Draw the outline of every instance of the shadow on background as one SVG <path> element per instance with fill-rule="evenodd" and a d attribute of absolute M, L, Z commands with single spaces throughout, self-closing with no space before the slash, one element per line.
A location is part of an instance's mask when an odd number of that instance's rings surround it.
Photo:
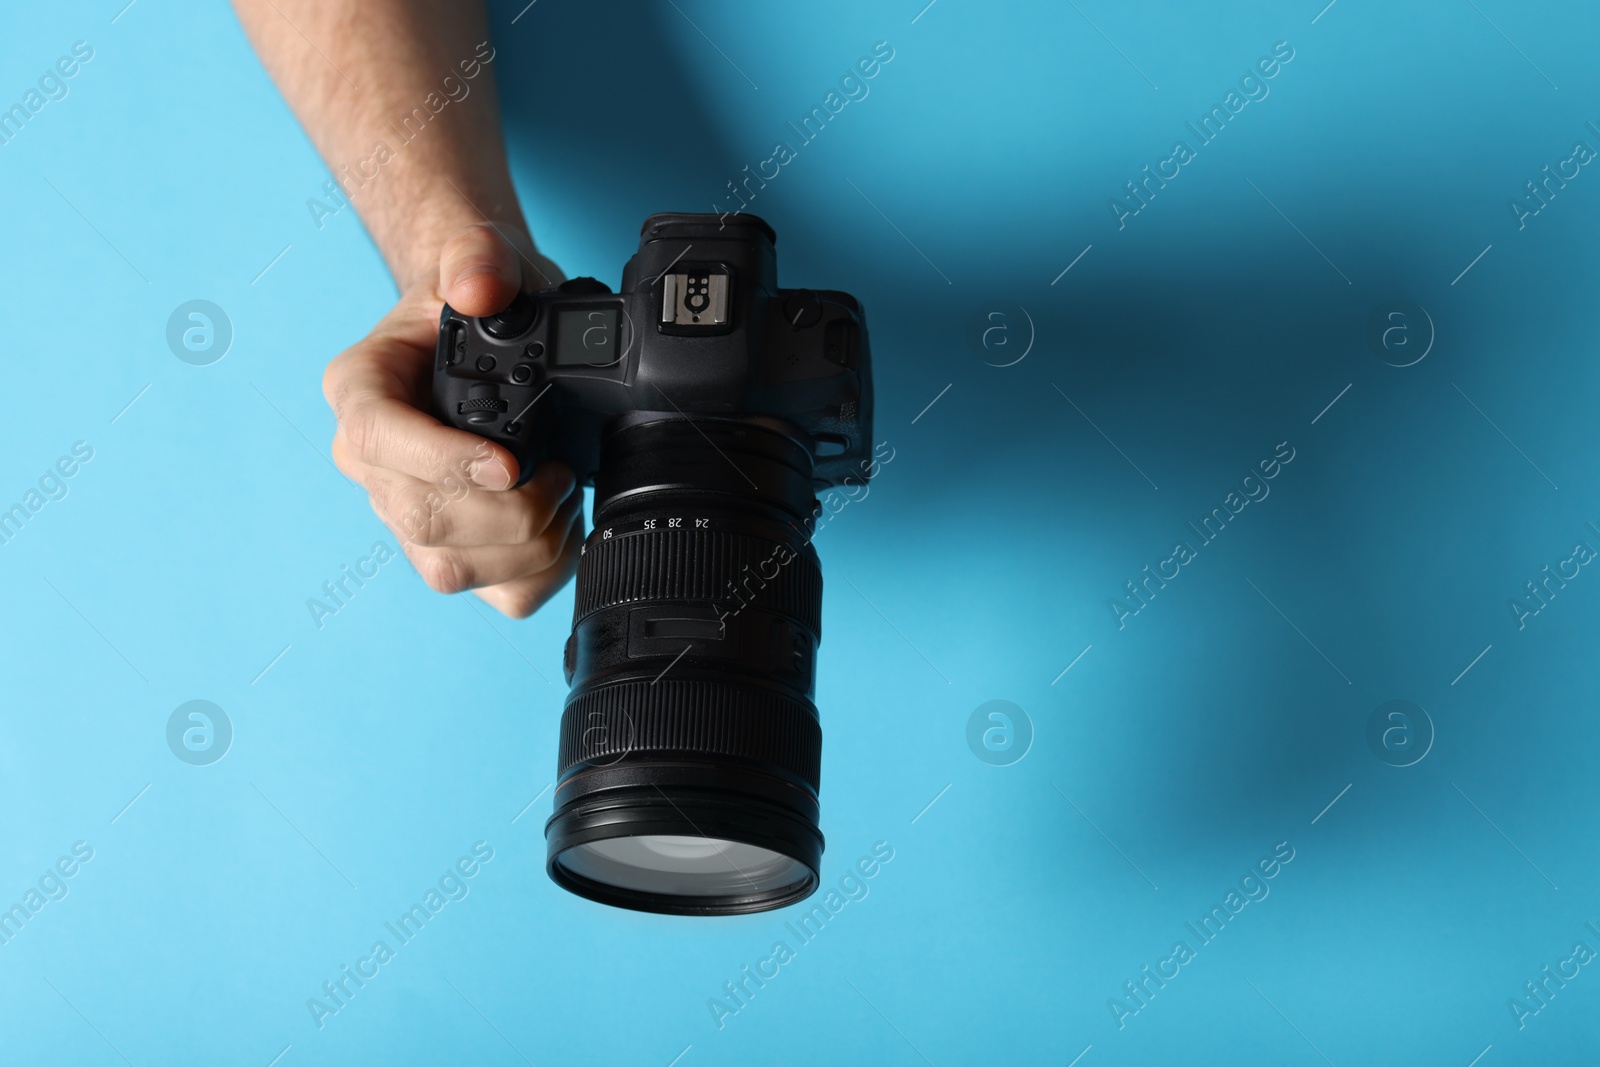
<path fill-rule="evenodd" d="M 998 868 L 1018 913 L 1057 913 L 1063 894 L 1080 894 L 1055 923 L 1064 945 L 1096 957 L 1097 926 L 1157 927 L 1284 836 L 1367 871 L 1407 862 L 1418 883 L 1448 894 L 1485 828 L 1452 786 L 1510 797 L 1553 750 L 1550 730 L 1514 728 L 1538 704 L 1561 703 L 1582 655 L 1574 628 L 1519 645 L 1505 603 L 1545 561 L 1529 545 L 1565 552 L 1598 488 L 1584 456 L 1596 443 L 1579 397 L 1593 394 L 1594 369 L 1571 370 L 1559 397 L 1531 367 L 1555 367 L 1582 343 L 1585 315 L 1543 281 L 1553 263 L 1581 261 L 1595 228 L 1587 217 L 1525 239 L 1506 226 L 1507 146 L 1472 136 L 1473 115 L 1440 115 L 1430 95 L 1398 102 L 1381 87 L 1353 87 L 1308 44 L 1270 102 L 1249 113 L 1120 231 L 1103 204 L 1139 171 L 1122 144 L 1073 141 L 1095 118 L 1051 141 L 1010 95 L 1051 61 L 1018 57 L 1004 82 L 967 82 L 962 105 L 1018 132 L 1016 151 L 971 157 L 936 99 L 910 118 L 895 109 L 889 75 L 846 133 L 807 153 L 753 208 L 778 229 L 781 281 L 846 289 L 863 299 L 873 333 L 878 438 L 896 446 L 897 460 L 819 545 L 830 580 L 828 611 L 857 613 L 876 642 L 823 649 L 818 690 L 825 728 L 824 827 L 832 842 L 861 838 L 955 779 L 978 808 L 945 846 L 921 916 L 989 905 Z M 669 9 L 635 11 L 625 27 L 603 9 L 550 2 L 517 74 L 500 71 L 513 144 L 531 175 L 551 160 L 582 161 L 582 183 L 565 182 L 556 227 L 578 228 L 610 257 L 591 269 L 613 283 L 648 212 L 703 209 L 764 141 L 746 142 L 683 57 L 704 52 L 660 43 L 685 32 Z M 971 709 L 995 697 L 1020 702 L 1038 729 L 1033 754 L 1002 778 L 972 761 L 961 738 Z M 1439 731 L 1427 762 L 1401 772 L 1367 750 L 1365 722 L 1388 699 L 1416 700 Z M 1415 367 L 1392 367 L 1366 336 L 1374 310 L 1395 299 L 1420 303 L 1432 318 L 1433 348 Z M 1296 457 L 1212 543 L 1192 529 L 1285 442 Z M 1111 605 L 1183 541 L 1199 553 L 1121 626 Z M 1188 109 L 1222 84 L 1203 74 L 1200 96 L 1169 86 L 1137 139 L 1164 148 Z M 1030 318 L 1032 351 L 1011 367 L 980 343 L 990 310 Z M 1317 79 L 1389 109 L 1362 123 L 1317 102 Z M 1427 927 L 1425 910 L 1362 917 L 1398 945 Z M 1433 152 L 1455 132 L 1467 147 L 1460 175 L 1438 176 Z M 1522 827 L 1533 854 L 1557 853 L 1560 829 Z M 1488 895 L 1519 892 L 1526 871 L 1497 866 Z M 776 132 L 802 101 L 791 94 L 762 102 Z M 1543 130 L 1519 147 L 1533 161 L 1568 134 Z M 1310 822 L 1349 783 L 1341 818 Z M 916 78 L 917 53 L 907 44 L 894 76 Z M 1172 891 L 1147 901 L 1144 871 Z M 1544 88 L 1528 79 L 1495 107 Z M 885 628 L 837 575 L 861 586 Z M 1461 270 L 1492 241 L 1493 257 Z"/>
<path fill-rule="evenodd" d="M 562 0 L 545 0 L 511 26 L 522 3 L 498 3 L 492 11 L 495 46 L 505 54 L 495 68 L 514 171 L 531 177 L 533 196 L 524 195 L 525 210 L 542 242 L 552 233 L 604 250 L 604 258 L 583 267 L 615 287 L 625 261 L 637 247 L 638 225 L 650 214 L 665 211 L 705 211 L 720 185 L 707 186 L 704 175 L 710 162 L 731 178 L 739 168 L 697 80 L 693 78 L 683 49 L 670 45 L 665 20 L 676 18 L 670 6 L 655 4 L 603 5 Z"/>
<path fill-rule="evenodd" d="M 877 491 L 872 541 L 848 553 L 853 564 L 882 568 L 885 553 L 909 544 L 939 556 L 959 534 L 948 531 L 988 513 L 992 552 L 961 555 L 968 574 L 937 576 L 952 634 L 939 662 L 960 662 L 964 644 L 980 663 L 990 641 L 1029 651 L 1041 618 L 1062 621 L 1061 663 L 1091 641 L 1117 666 L 1096 703 L 1146 740 L 1119 751 L 1113 738 L 1086 747 L 1099 759 L 1124 760 L 1129 785 L 1180 821 L 1173 834 L 1198 852 L 1241 805 L 1336 776 L 1359 733 L 1350 723 L 1388 696 L 1437 693 L 1385 650 L 1403 646 L 1433 666 L 1412 611 L 1369 611 L 1369 605 L 1438 601 L 1425 546 L 1354 561 L 1338 545 L 1355 528 L 1381 521 L 1390 551 L 1432 532 L 1412 517 L 1436 513 L 1461 486 L 1432 481 L 1408 463 L 1372 463 L 1358 480 L 1337 458 L 1375 437 L 1403 452 L 1404 415 L 1389 409 L 1407 387 L 1362 338 L 1371 309 L 1398 296 L 1435 304 L 1445 333 L 1432 362 L 1410 370 L 1436 391 L 1472 313 L 1438 278 L 1440 233 L 1420 214 L 1403 227 L 1373 225 L 1367 203 L 1384 189 L 1347 190 L 1326 179 L 1292 189 L 1300 224 L 1336 242 L 1335 267 L 1232 170 L 1226 142 L 1119 232 L 1105 222 L 1093 254 L 1054 286 L 1050 282 L 1075 252 L 1052 226 L 1019 229 L 1011 212 L 990 227 L 965 188 L 944 193 L 935 269 L 900 258 L 899 238 L 860 200 L 804 205 L 774 194 L 759 211 L 779 226 L 783 274 L 793 280 L 795 263 L 864 298 L 874 335 L 880 436 L 906 453 Z M 680 47 L 666 47 L 672 10 L 653 4 L 628 11 L 548 0 L 537 7 L 537 29 L 496 26 L 505 58 L 497 69 L 511 141 L 525 175 L 562 167 L 560 203 L 530 202 L 529 215 L 582 232 L 611 258 L 591 268 L 613 285 L 647 213 L 709 208 L 707 174 L 736 175 L 742 165 Z M 1287 439 L 1298 457 L 1229 531 L 1205 547 L 1186 524 L 1209 514 L 1254 466 Z M 1200 558 L 1120 631 L 1108 602 L 1181 539 L 1201 547 Z M 979 343 L 985 307 L 1025 306 L 1038 332 L 1030 357 L 1008 369 Z M 1339 652 L 1330 671 L 1245 578 Z M 1070 779 L 1082 754 L 1048 749 L 1041 750 Z M 1315 428 L 1309 420 L 1348 383 L 1354 390 Z M 1017 662 L 999 676 L 1042 676 L 1038 662 Z M 1034 685 L 1035 701 L 1059 701 L 1062 691 Z M 1224 217 L 1193 218 L 1203 197 Z M 952 387 L 934 409 L 918 414 L 946 383 Z M 981 636 L 961 624 L 982 615 Z M 997 163 L 995 188 L 1010 177 Z"/>

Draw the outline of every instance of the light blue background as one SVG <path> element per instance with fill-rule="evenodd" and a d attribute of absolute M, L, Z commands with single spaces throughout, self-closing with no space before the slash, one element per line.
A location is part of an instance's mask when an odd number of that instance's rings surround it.
<path fill-rule="evenodd" d="M 1580 140 L 1600 148 L 1595 14 L 1577 3 L 1154 3 L 819 2 L 785 9 L 714 0 L 643 4 L 511 3 L 495 9 L 496 60 L 519 183 L 540 244 L 565 270 L 615 281 L 648 212 L 706 209 L 881 39 L 896 57 L 750 207 L 777 228 L 783 281 L 853 291 L 868 308 L 877 370 L 878 432 L 896 459 L 818 538 L 828 584 L 817 696 L 825 727 L 823 818 L 830 883 L 881 840 L 895 859 L 720 1030 L 706 1002 L 770 951 L 798 910 L 709 922 L 608 910 L 557 890 L 542 872 L 552 776 L 571 589 L 525 624 L 432 592 L 397 559 L 318 631 L 305 602 L 389 535 L 330 461 L 320 369 L 393 303 L 393 285 L 352 212 L 315 226 L 305 204 L 328 177 L 224 5 L 103 1 L 10 6 L 0 40 L 0 102 L 11 103 L 79 39 L 95 57 L 0 153 L 0 286 L 10 359 L 0 443 L 0 506 L 10 506 L 80 439 L 95 456 L 0 552 L 0 903 L 10 904 L 80 839 L 95 855 L 0 953 L 0 1063 L 132 1063 L 817 1064 L 1470 1063 L 1578 1064 L 1600 1053 L 1600 974 L 1586 966 L 1520 1031 L 1506 1002 L 1600 926 L 1596 693 L 1600 582 L 1586 568 L 1520 631 L 1508 601 L 1600 524 L 1595 345 L 1600 179 L 1588 166 L 1520 231 L 1507 203 Z M 305 1004 L 479 840 L 495 858 L 320 1031 Z M 1295 59 L 1122 230 L 1106 204 L 1281 40 Z M 1107 1005 L 1280 840 L 1296 858 L 1121 1030 Z M 1109 603 L 1285 440 L 1296 458 L 1122 630 Z M 1400 770 L 1368 749 L 1366 720 L 1391 698 L 1421 704 L 1438 732 L 1426 759 Z M 1392 368 L 1365 341 L 1368 316 L 1396 298 L 1425 306 L 1438 336 L 1422 363 Z M 236 335 L 220 363 L 190 367 L 166 348 L 167 316 L 191 298 L 224 306 Z M 191 698 L 223 706 L 236 734 L 220 763 L 190 767 L 166 747 L 167 717 Z M 988 766 L 966 747 L 967 717 L 992 698 L 1025 708 L 1036 736 L 1020 763 Z M 996 300 L 1027 309 L 1037 343 L 1014 367 L 978 343 Z"/>

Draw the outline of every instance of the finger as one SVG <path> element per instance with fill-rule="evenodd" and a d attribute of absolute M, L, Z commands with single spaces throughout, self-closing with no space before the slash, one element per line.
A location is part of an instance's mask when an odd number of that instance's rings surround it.
<path fill-rule="evenodd" d="M 453 478 L 440 485 L 387 471 L 374 470 L 365 482 L 375 511 L 401 539 L 426 547 L 470 547 L 519 544 L 537 539 L 551 524 L 561 507 L 577 486 L 571 469 L 558 462 L 542 463 L 528 483 L 507 492 L 475 492 L 462 480 Z"/>
<path fill-rule="evenodd" d="M 583 540 L 583 525 L 580 518 L 570 529 L 565 543 L 556 564 L 540 573 L 497 585 L 474 590 L 477 596 L 503 614 L 511 618 L 521 619 L 531 615 L 555 595 L 570 578 L 576 569 Z"/>
<path fill-rule="evenodd" d="M 508 234 L 488 223 L 467 227 L 449 240 L 441 252 L 439 291 L 452 307 L 466 315 L 481 316 L 493 314 L 505 308 L 521 289 L 523 278 L 522 255 L 508 238 Z"/>
<path fill-rule="evenodd" d="M 463 478 L 482 489 L 505 490 L 515 484 L 519 464 L 506 449 L 472 433 L 445 426 L 410 403 L 414 387 L 411 364 L 419 357 L 408 346 L 391 338 L 376 336 L 360 343 L 333 360 L 324 376 L 324 392 L 339 421 L 334 450 L 335 460 L 354 478 L 352 461 L 442 485 L 448 477 Z"/>
<path fill-rule="evenodd" d="M 431 589 L 444 593 L 456 593 L 468 589 L 496 585 L 537 574 L 549 569 L 559 560 L 571 527 L 580 513 L 579 500 L 569 497 L 558 511 L 556 518 L 542 534 L 530 541 L 513 545 L 482 546 L 463 548 L 422 546 L 410 543 L 402 543 L 403 550 Z"/>

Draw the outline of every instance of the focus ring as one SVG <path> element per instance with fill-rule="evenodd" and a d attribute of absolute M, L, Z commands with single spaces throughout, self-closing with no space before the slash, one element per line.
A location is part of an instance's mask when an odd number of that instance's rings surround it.
<path fill-rule="evenodd" d="M 657 529 L 592 540 L 580 562 L 575 599 L 575 622 L 605 608 L 642 601 L 714 601 L 731 607 L 741 601 L 758 600 L 763 608 L 795 619 L 820 635 L 822 577 L 814 554 L 808 548 L 759 536 L 704 529 Z"/>
<path fill-rule="evenodd" d="M 703 758 L 745 760 L 786 770 L 817 790 L 820 783 L 821 730 L 812 705 L 757 686 L 687 679 L 654 683 L 643 681 L 622 682 L 572 695 L 562 717 L 557 778 L 579 763 L 609 764 L 636 754 L 680 753 Z"/>

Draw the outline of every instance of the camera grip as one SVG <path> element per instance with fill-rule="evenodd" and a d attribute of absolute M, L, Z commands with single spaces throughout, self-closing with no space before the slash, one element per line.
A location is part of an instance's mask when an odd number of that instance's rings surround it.
<path fill-rule="evenodd" d="M 504 352 L 482 343 L 479 321 L 462 315 L 446 305 L 442 312 L 431 386 L 431 413 L 444 424 L 482 436 L 507 449 L 518 462 L 518 485 L 525 483 L 548 456 L 547 438 L 531 415 L 535 405 L 549 385 L 530 363 L 514 363 L 508 367 Z M 491 318 L 500 320 L 509 310 Z"/>

